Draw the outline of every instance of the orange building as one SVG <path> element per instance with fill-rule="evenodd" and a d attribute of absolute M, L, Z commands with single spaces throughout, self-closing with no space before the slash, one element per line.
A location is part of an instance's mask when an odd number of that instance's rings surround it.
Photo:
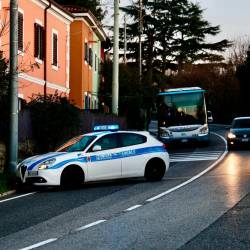
<path fill-rule="evenodd" d="M 28 101 L 35 95 L 40 94 L 52 94 L 56 92 L 68 95 L 70 91 L 70 81 L 69 77 L 70 63 L 70 25 L 73 20 L 72 14 L 51 0 L 19 0 L 18 3 L 18 58 L 19 64 L 18 68 L 19 74 L 19 97 Z M 0 50 L 3 51 L 3 56 L 8 59 L 9 57 L 9 30 L 8 26 L 9 14 L 9 0 L 0 0 L 1 27 L 6 23 L 6 30 L 2 35 L 0 41 Z"/>
<path fill-rule="evenodd" d="M 84 109 L 93 109 L 97 108 L 97 104 L 96 106 L 98 95 L 97 90 L 100 83 L 100 78 L 95 76 L 99 73 L 99 66 L 101 59 L 101 42 L 106 41 L 106 35 L 98 22 L 91 12 L 83 8 L 75 7 L 67 7 L 66 9 L 72 13 L 74 17 L 74 21 L 71 23 L 70 34 L 71 45 L 70 46 L 70 90 L 70 98 L 79 108 Z M 98 44 L 100 46 L 95 46 Z"/>

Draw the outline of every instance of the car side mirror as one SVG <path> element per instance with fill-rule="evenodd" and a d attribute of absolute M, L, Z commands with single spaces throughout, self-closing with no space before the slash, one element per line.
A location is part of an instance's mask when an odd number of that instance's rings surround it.
<path fill-rule="evenodd" d="M 95 145 L 92 150 L 94 152 L 101 151 L 102 149 L 100 145 Z"/>

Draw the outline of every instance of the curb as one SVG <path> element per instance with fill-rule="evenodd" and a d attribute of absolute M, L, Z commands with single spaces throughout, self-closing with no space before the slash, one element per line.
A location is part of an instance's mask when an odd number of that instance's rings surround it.
<path fill-rule="evenodd" d="M 0 198 L 10 195 L 17 193 L 16 192 L 16 190 L 12 190 L 7 192 L 1 193 L 0 194 Z"/>

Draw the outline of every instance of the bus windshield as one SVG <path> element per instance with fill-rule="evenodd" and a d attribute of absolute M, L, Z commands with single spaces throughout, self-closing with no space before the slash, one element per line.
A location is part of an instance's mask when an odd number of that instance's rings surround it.
<path fill-rule="evenodd" d="M 173 94 L 163 95 L 159 96 L 158 105 L 159 125 L 164 127 L 177 126 L 187 125 L 200 124 L 206 124 L 205 104 L 204 95 L 202 91 L 197 93 L 193 93 Z"/>

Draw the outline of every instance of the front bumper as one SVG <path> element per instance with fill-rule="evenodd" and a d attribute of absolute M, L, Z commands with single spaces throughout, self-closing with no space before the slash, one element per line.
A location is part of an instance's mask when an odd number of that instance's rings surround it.
<path fill-rule="evenodd" d="M 160 140 L 164 143 L 169 144 L 167 143 L 178 142 L 182 143 L 185 142 L 208 142 L 209 140 L 209 134 L 203 134 L 205 135 L 193 136 L 177 137 L 159 137 Z"/>
<path fill-rule="evenodd" d="M 53 170 L 48 169 L 44 170 L 36 170 L 28 171 L 27 168 L 21 168 L 19 169 L 19 173 L 18 175 L 20 176 L 22 183 L 32 184 L 40 186 L 59 186 L 60 184 L 60 180 L 61 172 L 60 174 L 57 170 L 51 169 Z"/>

